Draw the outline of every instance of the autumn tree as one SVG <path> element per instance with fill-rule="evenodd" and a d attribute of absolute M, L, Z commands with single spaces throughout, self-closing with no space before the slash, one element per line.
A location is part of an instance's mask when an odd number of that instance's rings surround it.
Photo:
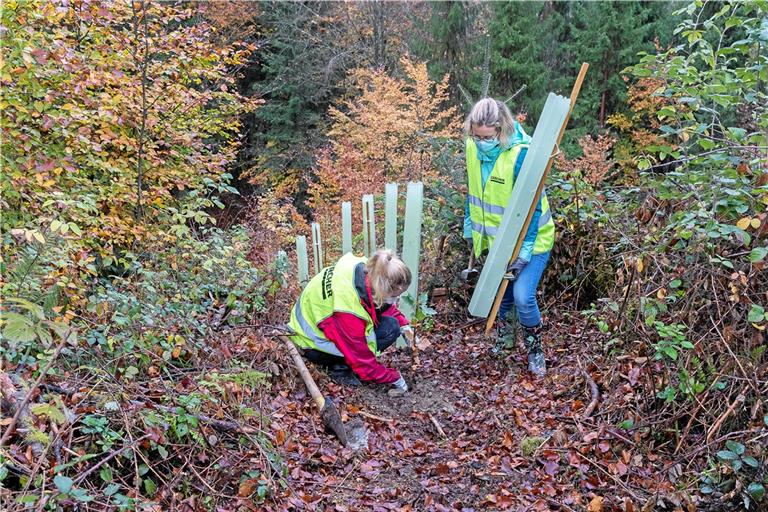
<path fill-rule="evenodd" d="M 3 234 L 12 234 L 23 244 L 37 245 L 37 252 L 59 253 L 51 262 L 52 276 L 79 272 L 93 274 L 146 243 L 162 243 L 187 234 L 190 223 L 211 223 L 207 209 L 218 205 L 217 194 L 229 190 L 227 167 L 236 154 L 240 114 L 256 105 L 238 95 L 230 67 L 239 65 L 253 47 L 231 44 L 219 47 L 210 44 L 211 26 L 200 18 L 194 4 L 75 2 L 59 5 L 48 1 L 6 2 L 2 11 L 4 33 L 2 81 L 2 178 L 0 182 L 5 209 Z M 21 254 L 14 250 L 7 255 L 11 266 Z M 73 263 L 73 272 L 65 270 L 67 259 Z M 4 293 L 18 293 L 13 286 Z"/>
<path fill-rule="evenodd" d="M 414 62 L 405 56 L 400 63 L 405 71 L 404 79 L 393 78 L 382 70 L 359 69 L 353 72 L 357 93 L 355 97 L 331 108 L 330 115 L 334 122 L 328 134 L 331 140 L 330 146 L 319 154 L 316 176 L 309 186 L 309 200 L 316 217 L 326 222 L 338 214 L 338 206 L 341 201 L 352 201 L 356 208 L 362 194 L 382 192 L 385 182 L 405 182 L 411 180 L 433 181 L 437 176 L 435 145 L 440 141 L 456 135 L 458 127 L 457 110 L 446 106 L 448 97 L 447 77 L 437 84 L 429 79 L 425 63 Z"/>

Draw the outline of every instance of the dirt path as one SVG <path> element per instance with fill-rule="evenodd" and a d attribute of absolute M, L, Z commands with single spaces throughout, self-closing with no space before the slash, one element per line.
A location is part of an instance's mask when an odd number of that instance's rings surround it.
<path fill-rule="evenodd" d="M 403 397 L 388 397 L 386 387 L 366 386 L 355 389 L 338 387 L 323 375 L 319 377 L 320 387 L 335 398 L 346 421 L 363 419 L 368 431 L 368 448 L 355 452 L 342 448 L 334 438 L 316 430 L 319 420 L 300 385 L 287 398 L 295 410 L 279 416 L 272 428 L 285 429 L 289 436 L 283 446 L 290 471 L 288 492 L 282 506 L 322 510 L 591 510 L 630 510 L 624 500 L 631 500 L 638 511 L 645 501 L 633 489 L 659 490 L 659 483 L 641 470 L 649 461 L 633 445 L 632 440 L 589 422 L 579 422 L 580 413 L 590 400 L 589 388 L 582 379 L 578 361 L 585 361 L 584 347 L 574 346 L 574 337 L 550 329 L 544 341 L 550 371 L 545 379 L 537 380 L 526 369 L 526 356 L 521 347 L 498 356 L 491 353 L 492 342 L 483 336 L 478 325 L 454 334 L 429 337 L 431 346 L 419 354 L 418 365 L 404 351 L 383 355 L 385 363 L 402 370 L 412 390 Z M 449 326 L 443 326 L 435 332 L 453 332 Z"/>

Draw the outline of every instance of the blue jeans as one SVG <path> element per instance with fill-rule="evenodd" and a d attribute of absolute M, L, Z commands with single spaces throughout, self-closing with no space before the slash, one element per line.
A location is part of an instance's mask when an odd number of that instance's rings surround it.
<path fill-rule="evenodd" d="M 498 314 L 499 318 L 505 319 L 507 313 L 511 308 L 513 304 L 516 306 L 521 326 L 530 328 L 537 327 L 541 322 L 541 316 L 536 297 L 536 290 L 549 258 L 550 252 L 533 255 L 530 262 L 524 267 L 515 282 L 509 284 L 502 300 Z"/>

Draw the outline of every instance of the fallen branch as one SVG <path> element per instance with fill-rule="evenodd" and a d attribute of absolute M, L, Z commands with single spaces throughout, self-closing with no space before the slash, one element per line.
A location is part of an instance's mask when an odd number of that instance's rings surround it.
<path fill-rule="evenodd" d="M 711 442 L 713 437 L 718 433 L 723 423 L 733 412 L 737 406 L 744 403 L 746 399 L 745 394 L 748 386 L 745 386 L 739 393 L 736 398 L 727 409 L 715 422 L 709 430 L 706 439 L 707 445 Z"/>
<path fill-rule="evenodd" d="M 127 449 L 131 448 L 147 438 L 151 437 L 150 433 L 139 438 L 132 442 L 127 444 L 120 448 L 112 450 L 109 455 L 78 476 L 74 481 L 75 486 L 76 485 L 83 481 L 88 476 L 104 464 L 112 459 Z"/>
<path fill-rule="evenodd" d="M 588 419 L 594 411 L 597 405 L 600 398 L 599 390 L 596 384 L 590 375 L 585 369 L 581 369 L 581 373 L 585 380 L 588 384 L 590 388 L 591 396 L 591 401 L 587 407 L 582 415 L 582 419 Z"/>
<path fill-rule="evenodd" d="M 436 428 L 438 432 L 442 437 L 447 439 L 447 436 L 444 431 L 442 427 L 438 421 L 434 416 L 430 414 L 429 417 L 431 421 Z"/>
<path fill-rule="evenodd" d="M 395 420 L 391 418 L 388 418 L 382 417 L 363 411 L 358 411 L 357 414 L 361 415 L 367 418 L 387 423 L 392 422 Z"/>

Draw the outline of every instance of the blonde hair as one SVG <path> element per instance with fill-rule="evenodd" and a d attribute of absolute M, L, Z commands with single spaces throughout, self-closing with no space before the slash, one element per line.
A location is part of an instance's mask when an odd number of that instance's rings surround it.
<path fill-rule="evenodd" d="M 475 126 L 490 126 L 498 128 L 500 132 L 499 138 L 502 147 L 508 147 L 513 134 L 515 130 L 515 121 L 509 109 L 505 103 L 496 100 L 492 98 L 485 98 L 475 103 L 467 117 L 464 124 L 464 130 L 465 138 L 472 136 L 472 128 Z"/>
<path fill-rule="evenodd" d="M 374 296 L 374 301 L 378 304 L 383 304 L 386 299 L 403 293 L 410 285 L 412 278 L 411 272 L 404 262 L 394 254 L 394 252 L 388 249 L 381 249 L 375 252 L 373 256 L 369 258 L 366 264 L 366 268 Z"/>

